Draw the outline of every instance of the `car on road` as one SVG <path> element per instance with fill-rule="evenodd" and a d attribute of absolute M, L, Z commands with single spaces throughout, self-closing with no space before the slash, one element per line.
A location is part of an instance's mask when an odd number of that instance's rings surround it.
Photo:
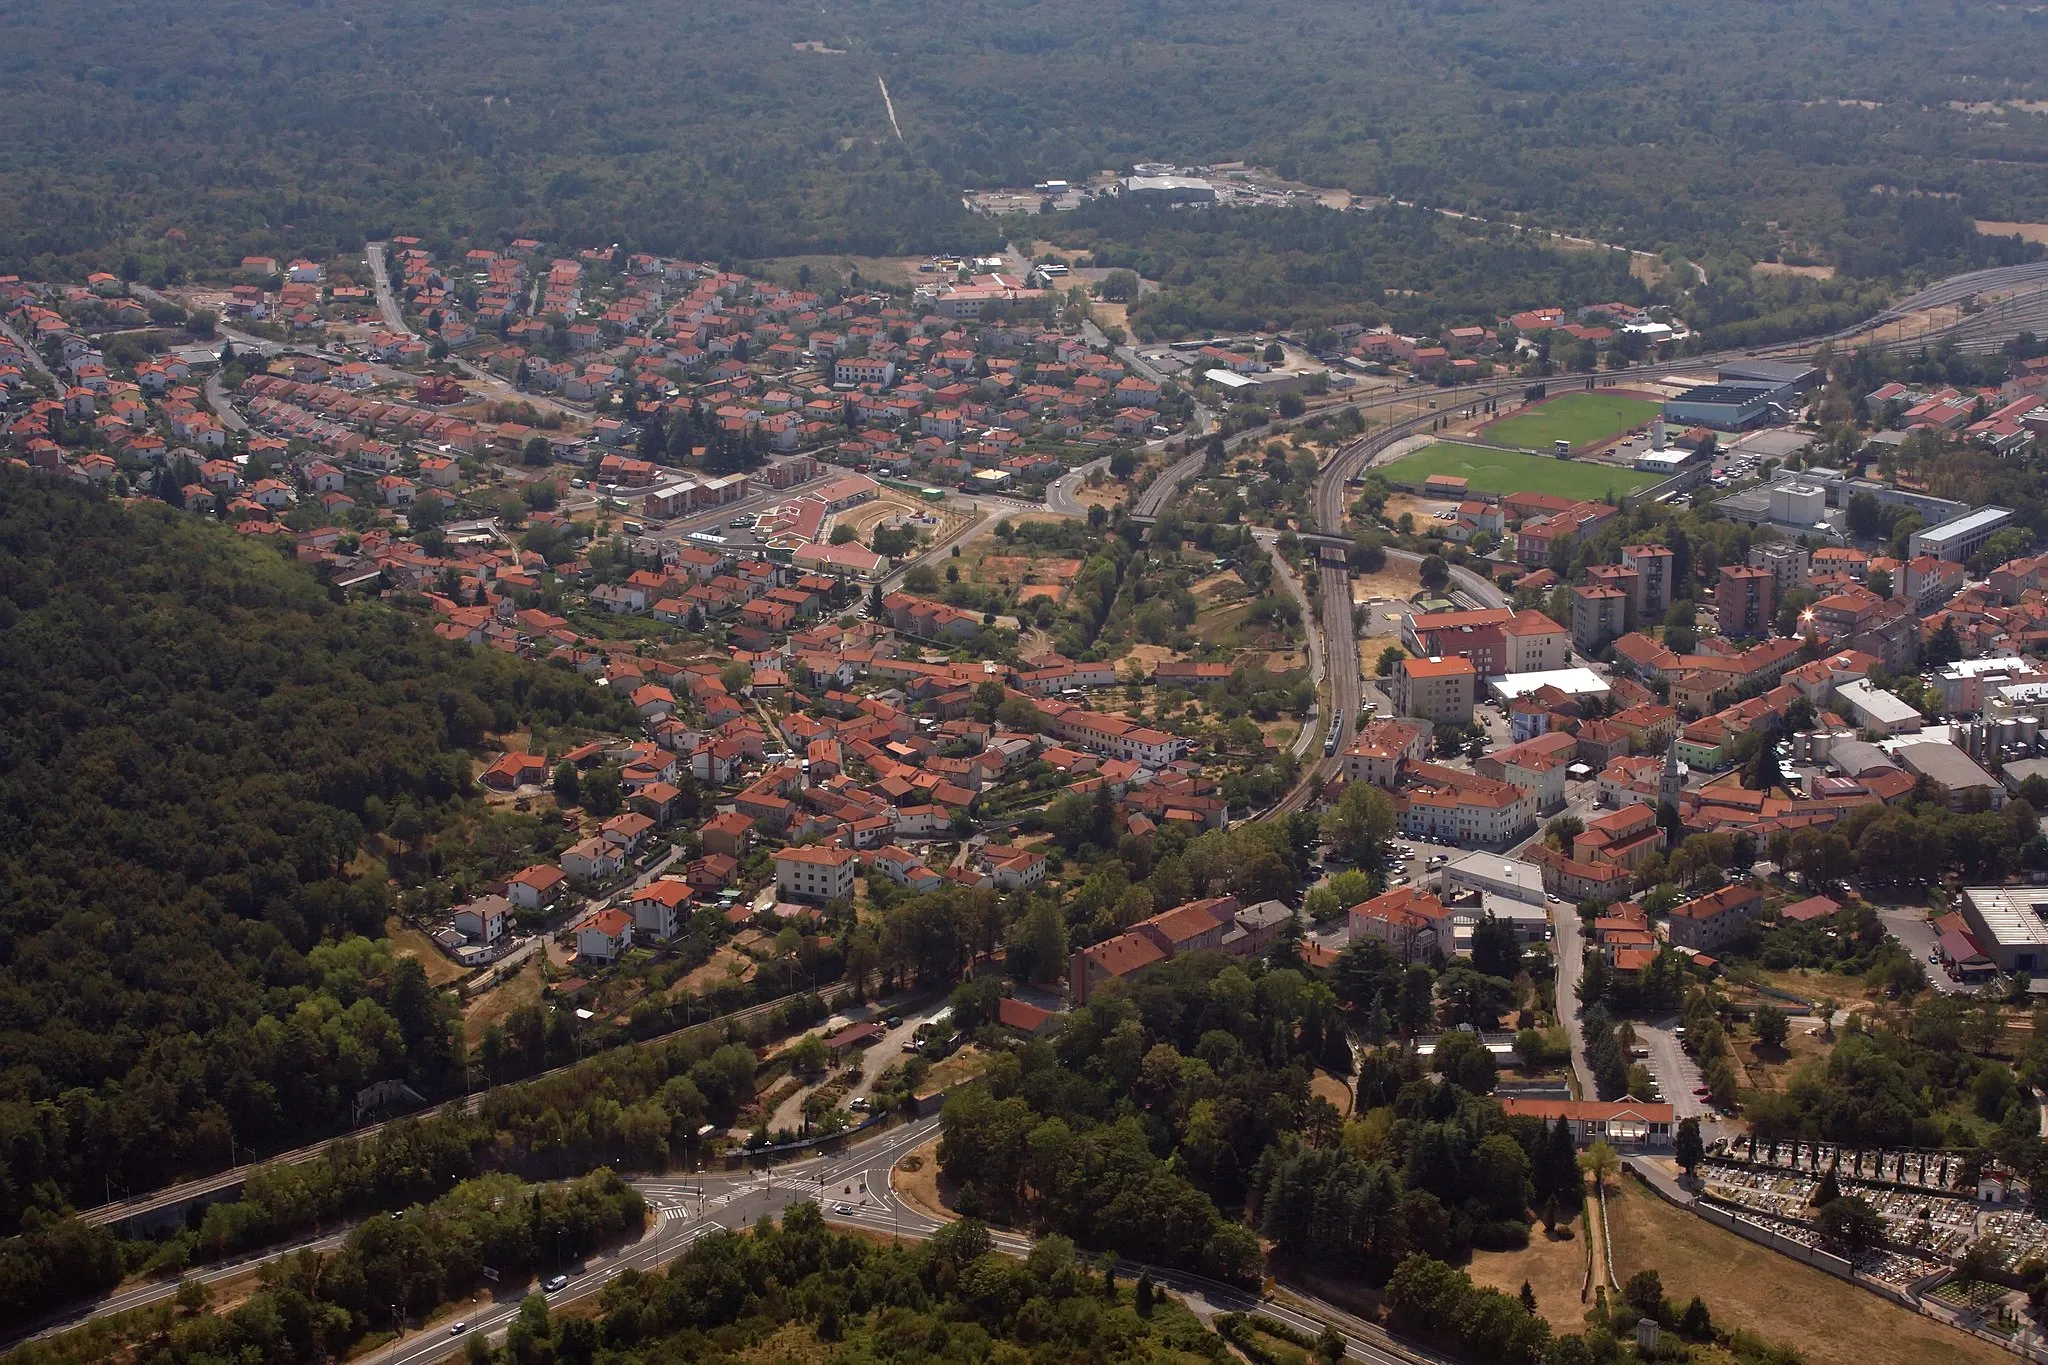
<path fill-rule="evenodd" d="M 468 1325 L 466 1321 L 458 1321 L 451 1325 L 449 1334 L 453 1337 L 463 1335 L 468 1329 Z"/>
<path fill-rule="evenodd" d="M 558 1274 L 545 1281 L 544 1286 L 545 1292 L 554 1293 L 566 1287 L 569 1282 L 567 1275 Z"/>
<path fill-rule="evenodd" d="M 834 1205 L 834 1213 L 841 1215 L 851 1215 L 854 1211 L 853 1206 L 843 1202 Z"/>

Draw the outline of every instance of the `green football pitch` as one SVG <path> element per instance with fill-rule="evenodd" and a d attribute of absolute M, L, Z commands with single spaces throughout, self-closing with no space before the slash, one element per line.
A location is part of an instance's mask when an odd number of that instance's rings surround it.
<path fill-rule="evenodd" d="M 1652 420 L 1660 412 L 1660 404 L 1652 400 L 1597 393 L 1563 394 L 1489 424 L 1480 431 L 1487 440 L 1510 446 L 1548 451 L 1559 438 L 1569 441 L 1575 448 L 1594 444 L 1627 432 Z"/>
<path fill-rule="evenodd" d="M 1538 492 L 1581 500 L 1604 500 L 1610 492 L 1616 497 L 1657 481 L 1656 475 L 1618 467 L 1441 442 L 1375 470 L 1391 481 L 1421 486 L 1430 475 L 1441 474 L 1466 478 L 1470 491 L 1495 493 Z"/>

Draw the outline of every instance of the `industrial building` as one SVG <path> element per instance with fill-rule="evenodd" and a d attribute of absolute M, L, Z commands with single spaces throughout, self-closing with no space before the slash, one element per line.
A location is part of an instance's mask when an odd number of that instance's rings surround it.
<path fill-rule="evenodd" d="M 1909 556 L 1932 555 L 1940 559 L 1962 562 L 1974 555 L 1995 532 L 2010 522 L 2013 514 L 2008 508 L 1984 507 L 1914 533 L 1910 541 Z"/>
<path fill-rule="evenodd" d="M 1963 889 L 1961 911 L 1979 950 L 1994 961 L 2001 971 L 2034 973 L 2048 966 L 2048 887 L 2013 886 Z"/>
<path fill-rule="evenodd" d="M 1120 181 L 1120 193 L 1138 202 L 1172 204 L 1197 204 L 1214 203 L 1218 197 L 1210 181 L 1195 177 L 1162 174 L 1158 175 L 1132 175 Z"/>
<path fill-rule="evenodd" d="M 1663 403 L 1663 420 L 1687 426 L 1698 425 L 1725 431 L 1742 430 L 1763 422 L 1771 415 L 1778 393 L 1775 388 L 1763 385 L 1718 383 L 1693 387 Z"/>
<path fill-rule="evenodd" d="M 1747 359 L 1721 366 L 1717 371 L 1717 379 L 1724 383 L 1764 384 L 1794 395 L 1810 391 L 1822 377 L 1816 367 L 1799 362 L 1789 362 L 1755 359 Z"/>
<path fill-rule="evenodd" d="M 1785 418 L 1802 406 L 1802 396 L 1818 381 L 1818 370 L 1799 363 L 1752 360 L 1721 366 L 1713 384 L 1693 387 L 1664 403 L 1665 421 L 1732 431 L 1742 430 L 1769 420 Z"/>

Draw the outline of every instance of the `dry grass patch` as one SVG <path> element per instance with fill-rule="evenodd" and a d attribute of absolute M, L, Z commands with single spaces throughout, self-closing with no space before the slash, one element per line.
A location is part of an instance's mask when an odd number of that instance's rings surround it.
<path fill-rule="evenodd" d="M 1132 646 L 1128 652 L 1119 663 L 1118 672 L 1120 677 L 1127 662 L 1135 660 L 1144 670 L 1148 678 L 1160 662 L 1178 662 L 1186 659 L 1184 654 L 1167 646 L 1143 643 Z"/>
<path fill-rule="evenodd" d="M 1821 280 L 1834 278 L 1836 272 L 1835 267 L 1828 265 L 1792 265 L 1776 262 L 1758 262 L 1752 268 L 1755 273 L 1764 275 L 1795 276 Z"/>
<path fill-rule="evenodd" d="M 1348 1115 L 1351 1111 L 1354 1098 L 1351 1088 L 1342 1080 L 1324 1071 L 1317 1071 L 1312 1079 L 1311 1092 L 1330 1101 L 1340 1113 Z"/>
<path fill-rule="evenodd" d="M 526 962 L 511 976 L 477 997 L 467 1005 L 464 1012 L 465 1024 L 477 1028 L 493 1023 L 501 1023 L 515 1010 L 524 1005 L 538 1004 L 544 984 L 538 959 Z"/>
<path fill-rule="evenodd" d="M 722 945 L 709 960 L 676 981 L 670 995 L 697 994 L 729 980 L 746 982 L 758 971 L 758 965 L 753 959 Z"/>
<path fill-rule="evenodd" d="M 1519 1251 L 1501 1252 L 1474 1251 L 1467 1270 L 1476 1285 L 1494 1288 L 1515 1297 L 1523 1283 L 1528 1283 L 1537 1299 L 1537 1312 L 1549 1320 L 1557 1331 L 1570 1332 L 1579 1324 L 1587 1307 L 1579 1297 L 1585 1279 L 1586 1245 L 1582 1229 L 1571 1238 L 1552 1241 L 1539 1224 L 1532 1228 L 1530 1246 Z"/>
<path fill-rule="evenodd" d="M 446 957 L 423 932 L 405 925 L 395 918 L 387 920 L 386 931 L 397 957 L 416 959 L 421 965 L 429 985 L 437 988 L 468 976 L 468 971 Z"/>
<path fill-rule="evenodd" d="M 989 1060 L 988 1055 L 973 1045 L 968 1045 L 931 1067 L 927 1074 L 925 1084 L 928 1089 L 945 1089 L 964 1083 L 977 1077 L 985 1071 Z"/>
<path fill-rule="evenodd" d="M 2018 236 L 2028 242 L 2048 244 L 2048 223 L 1979 220 L 1974 223 L 1980 233 L 1995 236 Z"/>
<path fill-rule="evenodd" d="M 1385 519 L 1397 526 L 1403 513 L 1411 515 L 1418 534 L 1436 521 L 1436 514 L 1443 511 L 1455 511 L 1458 504 L 1455 500 L 1424 498 L 1405 493 L 1396 492 L 1389 495 L 1384 510 Z"/>
<path fill-rule="evenodd" d="M 942 1176 L 937 1155 L 940 1141 L 935 1138 L 900 1159 L 891 1172 L 890 1183 L 892 1191 L 912 1207 L 935 1219 L 950 1221 L 959 1216 L 951 1205 L 957 1190 L 955 1181 Z"/>
<path fill-rule="evenodd" d="M 1686 1303 L 1695 1293 L 1704 1299 L 1717 1322 L 1747 1330 L 1771 1343 L 1791 1348 L 1811 1365 L 1990 1365 L 2011 1359 L 2006 1353 L 1890 1303 L 1843 1280 L 1797 1262 L 1667 1204 L 1632 1180 L 1608 1203 L 1616 1273 L 1624 1284 L 1637 1270 L 1658 1269 L 1666 1295 Z"/>
<path fill-rule="evenodd" d="M 1780 1091 L 1785 1089 L 1794 1074 L 1809 1061 L 1825 1059 L 1833 1050 L 1833 1042 L 1815 1029 L 1815 1021 L 1794 1017 L 1784 1049 L 1763 1047 L 1750 1037 L 1736 1043 L 1734 1051 L 1745 1072 L 1745 1083 L 1751 1088 L 1764 1091 Z"/>
<path fill-rule="evenodd" d="M 1375 598 L 1405 601 L 1422 588 L 1419 579 L 1419 565 L 1389 559 L 1380 570 L 1370 573 L 1356 573 L 1352 579 L 1353 602 L 1360 603 Z"/>

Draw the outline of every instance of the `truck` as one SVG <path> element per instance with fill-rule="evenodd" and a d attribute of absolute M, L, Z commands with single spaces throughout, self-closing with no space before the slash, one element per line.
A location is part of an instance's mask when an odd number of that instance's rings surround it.
<path fill-rule="evenodd" d="M 1571 442 L 1567 439 L 1559 438 L 1554 441 L 1553 446 L 1555 457 L 1559 459 L 1570 459 L 1572 451 Z"/>

